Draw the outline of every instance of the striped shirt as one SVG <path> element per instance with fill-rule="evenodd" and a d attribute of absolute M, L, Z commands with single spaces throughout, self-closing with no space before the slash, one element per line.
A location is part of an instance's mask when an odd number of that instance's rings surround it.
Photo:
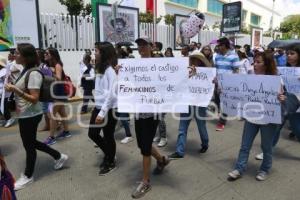
<path fill-rule="evenodd" d="M 225 55 L 219 54 L 216 55 L 215 62 L 215 67 L 217 68 L 217 72 L 226 71 L 228 71 L 227 70 L 231 72 L 236 69 L 239 69 L 241 64 L 238 56 L 235 52 L 233 49 L 233 51 L 229 50 Z"/>

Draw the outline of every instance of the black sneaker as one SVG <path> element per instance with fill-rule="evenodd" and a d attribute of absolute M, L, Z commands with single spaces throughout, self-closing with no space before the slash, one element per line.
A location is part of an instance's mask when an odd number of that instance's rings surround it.
<path fill-rule="evenodd" d="M 290 133 L 289 134 L 289 138 L 291 139 L 295 138 L 295 134 L 292 132 Z"/>
<path fill-rule="evenodd" d="M 163 158 L 162 162 L 158 161 L 157 160 L 157 165 L 153 172 L 154 175 L 159 175 L 163 172 L 164 168 L 168 165 L 170 161 L 167 157 L 163 156 Z"/>
<path fill-rule="evenodd" d="M 199 153 L 205 153 L 208 149 L 208 147 L 207 146 L 203 146 L 199 151 Z"/>
<path fill-rule="evenodd" d="M 104 168 L 100 169 L 99 176 L 104 176 L 110 173 L 116 169 L 116 166 L 115 162 L 110 163 L 106 162 L 103 167 Z"/>
<path fill-rule="evenodd" d="M 179 159 L 184 157 L 180 155 L 176 152 L 168 156 L 169 160 L 174 160 Z"/>
<path fill-rule="evenodd" d="M 108 161 L 109 160 L 105 157 L 104 156 L 102 163 L 100 165 L 100 169 L 103 169 L 106 164 Z"/>

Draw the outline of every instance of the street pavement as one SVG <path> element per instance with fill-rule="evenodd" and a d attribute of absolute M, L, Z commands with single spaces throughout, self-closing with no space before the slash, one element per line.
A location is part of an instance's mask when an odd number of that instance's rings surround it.
<path fill-rule="evenodd" d="M 230 121 L 223 132 L 216 132 L 214 128 L 216 121 L 209 121 L 207 125 L 210 139 L 210 149 L 204 154 L 199 154 L 200 142 L 196 124 L 192 121 L 189 129 L 186 154 L 183 159 L 172 161 L 167 167 L 162 175 L 151 177 L 152 190 L 142 199 L 149 200 L 169 200 L 173 199 L 188 200 L 300 200 L 300 147 L 299 142 L 288 138 L 289 131 L 285 128 L 282 132 L 280 141 L 274 152 L 273 167 L 268 180 L 260 183 L 254 179 L 261 162 L 254 159 L 255 155 L 260 152 L 260 134 L 256 139 L 249 158 L 248 169 L 242 178 L 234 182 L 227 182 L 227 174 L 232 168 L 237 157 L 240 146 L 243 125 L 243 121 Z M 131 199 L 131 193 L 141 179 L 142 169 L 141 156 L 136 144 L 136 140 L 128 144 L 120 144 L 120 140 L 124 137 L 124 129 L 119 127 L 115 135 L 117 143 L 117 170 L 106 176 L 98 176 L 99 166 L 103 155 L 99 148 L 95 148 L 93 142 L 87 137 L 87 128 L 79 126 L 78 120 L 88 124 L 90 114 L 81 115 L 74 115 L 70 121 L 70 129 L 72 137 L 57 142 L 52 147 L 68 155 L 69 159 L 64 168 L 58 171 L 53 170 L 53 159 L 48 155 L 38 152 L 34 176 L 35 181 L 23 190 L 17 192 L 18 200 L 107 200 L 126 200 Z M 22 145 L 17 124 L 9 128 L 0 128 L 0 147 L 5 156 L 9 168 L 17 179 L 24 169 L 25 161 L 25 152 Z M 178 120 L 173 119 L 169 113 L 166 118 L 168 141 L 168 145 L 160 150 L 163 154 L 167 155 L 174 152 L 178 129 Z M 42 141 L 48 136 L 46 132 L 38 132 L 38 139 Z M 78 103 L 72 103 L 73 113 L 77 108 Z M 131 129 L 134 134 L 134 123 L 131 119 Z M 156 164 L 153 159 L 152 169 Z"/>

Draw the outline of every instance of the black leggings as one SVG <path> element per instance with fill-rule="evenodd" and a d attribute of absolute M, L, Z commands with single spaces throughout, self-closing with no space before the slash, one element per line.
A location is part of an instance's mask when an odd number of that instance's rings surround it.
<path fill-rule="evenodd" d="M 152 145 L 156 132 L 159 121 L 158 119 L 154 119 L 154 117 L 150 117 L 152 118 L 142 119 L 142 118 L 135 120 L 135 129 L 138 147 L 139 147 L 143 156 L 151 156 Z"/>
<path fill-rule="evenodd" d="M 94 108 L 94 109 L 92 113 L 90 121 L 90 125 L 88 133 L 89 138 L 95 142 L 101 149 L 109 162 L 113 162 L 115 157 L 116 151 L 116 144 L 114 136 L 115 129 L 117 121 L 113 115 L 113 109 L 109 109 L 105 122 L 104 120 L 104 124 L 98 125 L 95 124 L 95 120 L 98 115 L 100 111 L 100 109 Z M 103 133 L 104 137 L 101 136 L 100 133 L 103 128 Z"/>
<path fill-rule="evenodd" d="M 38 150 L 47 153 L 53 157 L 56 160 L 60 158 L 61 154 L 57 151 L 51 148 L 47 145 L 43 143 L 36 140 L 37 130 L 38 125 L 42 118 L 42 115 L 38 115 L 36 116 L 27 118 L 23 118 L 19 119 L 19 128 L 21 137 L 26 153 L 26 166 L 24 174 L 29 178 L 32 177 L 34 170 L 36 159 L 37 154 L 36 150 Z"/>
<path fill-rule="evenodd" d="M 11 114 L 9 108 L 9 104 L 8 106 L 9 100 L 8 102 L 9 98 L 4 98 L 4 113 L 1 113 L 1 110 L 0 113 L 3 114 L 4 118 L 6 121 L 10 119 L 11 118 Z M 1 97 L 0 100 L 1 102 Z"/>

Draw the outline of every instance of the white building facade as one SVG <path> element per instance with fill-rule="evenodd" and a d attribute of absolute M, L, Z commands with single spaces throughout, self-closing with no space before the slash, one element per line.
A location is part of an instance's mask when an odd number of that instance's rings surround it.
<path fill-rule="evenodd" d="M 170 0 L 157 0 L 157 16 L 163 16 L 167 14 L 178 14 L 187 15 L 196 9 L 204 13 L 206 17 L 206 22 L 207 26 L 211 29 L 214 24 L 221 22 L 222 18 L 222 5 L 226 3 L 234 2 L 237 0 Z M 276 7 L 276 0 L 274 10 L 273 7 L 273 0 L 241 0 L 242 4 L 242 13 L 243 25 L 249 30 L 253 27 L 259 27 L 266 31 L 271 27 L 271 19 L 273 14 L 273 29 L 279 27 L 281 22 L 283 18 L 278 11 L 280 9 Z M 67 13 L 66 8 L 60 4 L 58 0 L 39 0 L 40 12 L 45 13 Z M 146 11 L 146 0 L 126 0 L 129 2 L 139 8 L 141 13 Z M 117 0 L 108 0 L 108 3 L 112 4 Z M 85 0 L 85 4 L 91 1 L 89 0 Z M 162 19 L 161 23 L 164 23 Z"/>

